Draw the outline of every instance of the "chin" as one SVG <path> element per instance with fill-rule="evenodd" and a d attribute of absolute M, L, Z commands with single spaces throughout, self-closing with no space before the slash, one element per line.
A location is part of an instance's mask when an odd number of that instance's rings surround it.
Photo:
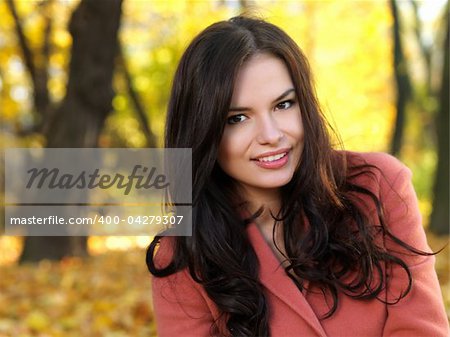
<path fill-rule="evenodd" d="M 285 178 L 268 181 L 265 181 L 262 185 L 261 183 L 261 188 L 279 188 L 284 186 L 288 184 L 292 179 L 292 175 L 290 176 Z"/>

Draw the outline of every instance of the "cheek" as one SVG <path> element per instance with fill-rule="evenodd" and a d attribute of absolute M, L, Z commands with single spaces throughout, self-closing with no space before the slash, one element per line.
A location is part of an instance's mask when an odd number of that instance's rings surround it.
<path fill-rule="evenodd" d="M 218 163 L 224 171 L 228 171 L 234 168 L 233 163 L 237 163 L 236 162 L 246 158 L 246 150 L 248 147 L 248 143 L 249 141 L 247 132 L 242 132 L 245 131 L 241 129 L 239 130 L 228 130 L 223 133 L 222 139 L 219 145 L 218 154 Z"/>
<path fill-rule="evenodd" d="M 295 135 L 296 133 L 295 137 L 297 141 L 298 147 L 298 159 L 297 157 L 298 163 L 297 161 L 297 166 L 300 164 L 304 147 L 304 132 L 303 121 L 301 117 L 299 119 L 298 127 L 296 128 Z"/>
<path fill-rule="evenodd" d="M 301 115 L 299 110 L 295 111 L 294 111 L 286 117 L 283 121 L 283 127 L 285 134 L 289 136 L 290 137 L 292 141 L 301 142 L 303 142 L 304 134 L 303 124 Z"/>
<path fill-rule="evenodd" d="M 299 118 L 298 127 L 296 129 L 296 137 L 297 137 L 299 141 L 303 142 L 304 140 L 304 130 L 302 120 L 303 119 Z"/>

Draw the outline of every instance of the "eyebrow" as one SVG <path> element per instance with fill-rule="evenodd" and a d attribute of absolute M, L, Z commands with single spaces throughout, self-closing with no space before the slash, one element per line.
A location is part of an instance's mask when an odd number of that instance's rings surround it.
<path fill-rule="evenodd" d="M 295 90 L 294 88 L 290 88 L 284 92 L 271 103 L 273 103 L 277 102 L 281 100 L 290 94 L 291 92 L 295 92 Z M 239 112 L 246 111 L 250 110 L 250 108 L 244 107 L 232 107 L 228 110 L 231 112 Z"/>

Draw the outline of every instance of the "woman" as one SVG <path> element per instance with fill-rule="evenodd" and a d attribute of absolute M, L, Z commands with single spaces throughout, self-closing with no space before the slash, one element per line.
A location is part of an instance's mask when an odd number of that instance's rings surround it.
<path fill-rule="evenodd" d="M 333 150 L 314 90 L 307 60 L 292 39 L 277 27 L 264 21 L 240 16 L 208 27 L 195 38 L 184 53 L 175 75 L 168 112 L 165 147 L 170 148 L 192 148 L 193 178 L 193 232 L 191 237 L 156 237 L 148 249 L 147 264 L 152 275 L 154 307 L 159 336 L 434 336 L 448 335 L 448 325 L 434 268 L 434 257 L 427 245 L 410 179 L 410 171 L 393 157 L 377 153 L 365 154 Z"/>

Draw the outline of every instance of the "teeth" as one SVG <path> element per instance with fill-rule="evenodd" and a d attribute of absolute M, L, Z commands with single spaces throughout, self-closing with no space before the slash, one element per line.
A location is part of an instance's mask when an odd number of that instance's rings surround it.
<path fill-rule="evenodd" d="M 261 158 L 257 159 L 261 162 L 270 162 L 278 160 L 284 157 L 287 153 L 283 153 L 279 154 L 271 156 Z"/>

